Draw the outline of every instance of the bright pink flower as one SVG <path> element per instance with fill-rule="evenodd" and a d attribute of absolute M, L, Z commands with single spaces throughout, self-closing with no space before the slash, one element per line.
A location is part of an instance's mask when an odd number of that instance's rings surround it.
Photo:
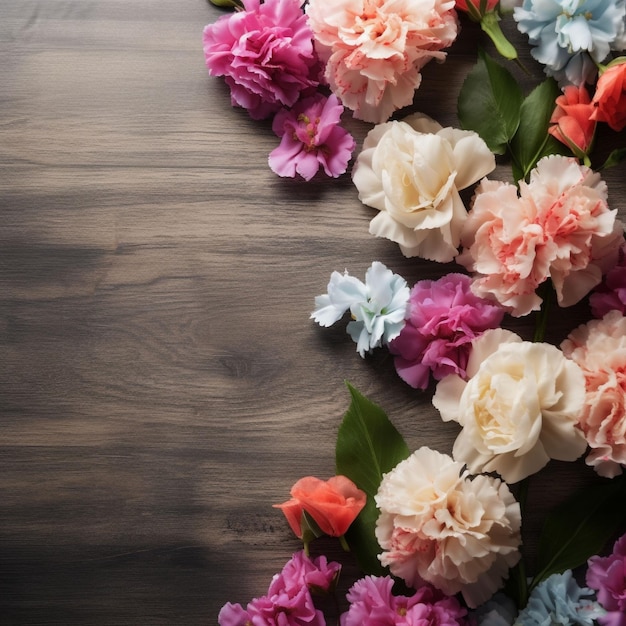
<path fill-rule="evenodd" d="M 591 466 L 602 476 L 611 477 L 622 473 L 622 466 L 626 465 L 626 318 L 618 311 L 610 311 L 600 320 L 593 320 L 575 329 L 561 345 L 564 354 L 580 366 L 585 376 L 585 399 L 582 413 L 579 418 L 579 424 L 591 449 L 586 459 L 586 463 Z"/>
<path fill-rule="evenodd" d="M 216 22 L 205 27 L 203 37 L 205 59 L 210 75 L 224 77 L 231 90 L 231 103 L 245 108 L 253 119 L 262 119 L 284 107 L 292 106 L 307 89 L 318 86 L 320 68 L 318 59 L 313 46 L 312 35 L 301 7 L 301 0 L 267 0 L 262 3 L 258 0 L 243 0 L 245 9 L 221 17 Z"/>
<path fill-rule="evenodd" d="M 291 110 L 283 109 L 274 117 L 273 128 L 276 135 L 282 138 L 280 145 L 269 154 L 269 166 L 277 175 L 285 177 L 295 177 L 296 173 L 309 181 L 322 165 L 327 176 L 337 177 L 345 172 L 355 146 L 354 138 L 339 125 L 343 107 L 334 94 L 327 98 L 319 93 L 295 104 Z"/>
<path fill-rule="evenodd" d="M 412 103 L 414 94 L 421 81 L 420 69 L 431 59 L 445 60 L 445 53 L 441 51 L 452 44 L 458 33 L 458 23 L 453 0 L 392 0 L 310 0 L 306 10 L 316 42 L 316 49 L 325 65 L 325 77 L 331 89 L 354 114 L 356 118 L 375 123 L 386 121 L 394 111 Z"/>
<path fill-rule="evenodd" d="M 597 618 L 598 623 L 604 626 L 626 626 L 626 535 L 623 535 L 614 545 L 612 554 L 606 557 L 594 556 L 589 559 L 586 580 L 587 586 L 597 591 L 597 597 L 601 606 L 608 611 L 607 615 Z"/>
<path fill-rule="evenodd" d="M 464 251 L 456 260 L 476 275 L 472 288 L 477 295 L 494 297 L 515 316 L 522 316 L 540 308 L 541 299 L 536 293 L 537 287 L 551 277 L 560 306 L 566 307 L 576 303 L 601 281 L 602 274 L 615 264 L 619 247 L 623 239 L 623 225 L 616 218 L 616 211 L 608 208 L 606 185 L 597 174 L 574 159 L 556 155 L 542 158 L 531 173 L 529 183 L 520 182 L 520 196 L 514 185 L 485 179 L 480 183 L 461 236 Z"/>
<path fill-rule="evenodd" d="M 325 619 L 321 610 L 316 609 L 311 592 L 329 591 L 339 575 L 341 564 L 334 562 L 328 562 L 324 556 L 311 559 L 302 552 L 298 552 L 287 562 L 282 571 L 273 578 L 266 595 L 252 600 L 245 609 L 239 604 L 227 603 L 221 610 L 218 617 L 219 626 L 248 626 L 253 623 L 259 626 L 325 626 Z"/>
<path fill-rule="evenodd" d="M 429 585 L 421 586 L 412 596 L 392 595 L 393 579 L 389 576 L 381 577 L 367 576 L 355 582 L 346 596 L 350 604 L 349 610 L 340 617 L 341 626 L 379 626 L 383 625 L 414 626 L 461 626 L 465 624 L 466 609 L 461 606 L 455 597 L 446 596 Z"/>
<path fill-rule="evenodd" d="M 290 560 L 286 563 L 281 572 L 274 577 L 269 587 L 268 594 L 271 596 L 285 592 L 290 593 L 298 593 L 302 587 L 326 592 L 330 590 L 338 578 L 342 566 L 337 562 L 328 562 L 324 555 L 313 558 L 308 557 L 302 550 L 294 554 Z"/>
<path fill-rule="evenodd" d="M 571 85 L 564 87 L 563 94 L 556 98 L 556 106 L 550 121 L 552 125 L 548 132 L 565 145 L 581 160 L 589 153 L 594 137 L 596 125 L 595 119 L 591 119 L 594 107 L 584 83 L 578 87 Z"/>
<path fill-rule="evenodd" d="M 494 328 L 499 325 L 504 314 L 503 308 L 472 293 L 470 277 L 462 274 L 449 274 L 435 281 L 427 280 L 420 281 L 412 288 L 409 304 L 409 315 L 405 326 L 398 337 L 389 344 L 389 351 L 395 355 L 394 363 L 399 376 L 413 387 L 423 389 L 428 387 L 430 372 L 437 381 L 454 372 L 463 378 L 473 339 L 489 328 Z"/>
<path fill-rule="evenodd" d="M 592 312 L 595 318 L 601 318 L 607 313 L 612 310 L 617 310 L 626 316 L 626 243 L 620 248 L 618 261 L 614 267 L 609 270 L 601 284 L 591 295 L 589 299 Z"/>

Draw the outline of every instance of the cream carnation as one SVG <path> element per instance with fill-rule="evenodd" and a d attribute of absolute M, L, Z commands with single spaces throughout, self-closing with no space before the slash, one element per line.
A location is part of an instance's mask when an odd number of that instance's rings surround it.
<path fill-rule="evenodd" d="M 585 397 L 583 371 L 572 361 L 567 359 L 560 350 L 550 344 L 525 342 L 512 332 L 502 329 L 487 330 L 474 342 L 467 369 L 468 382 L 455 375 L 450 375 L 438 383 L 433 402 L 444 421 L 455 420 L 463 427 L 454 444 L 453 455 L 456 460 L 466 463 L 471 472 L 498 472 L 508 483 L 515 483 L 540 470 L 551 459 L 573 461 L 584 453 L 586 443 L 582 432 L 577 425 Z"/>
<path fill-rule="evenodd" d="M 519 560 L 521 514 L 519 506 L 506 484 L 497 478 L 481 475 L 472 478 L 462 464 L 432 449 L 422 447 L 384 476 L 375 499 L 380 512 L 376 528 L 376 536 L 383 551 L 379 558 L 384 566 L 389 566 L 391 573 L 405 580 L 407 584 L 415 587 L 427 581 L 449 596 L 461 592 L 468 605 L 473 607 L 485 601 L 500 587 L 508 572 Z"/>
<path fill-rule="evenodd" d="M 356 118 L 375 123 L 386 121 L 394 111 L 412 103 L 414 93 L 421 81 L 420 69 L 431 59 L 443 60 L 446 54 L 441 50 L 450 46 L 457 36 L 458 26 L 454 0 L 331 0 L 310 0 L 306 10 L 318 53 L 325 65 L 325 77 L 333 91 L 347 108 L 353 110 Z"/>
<path fill-rule="evenodd" d="M 457 253 L 463 224 L 467 217 L 467 212 L 458 192 L 473 184 L 495 168 L 495 158 L 483 140 L 474 132 L 442 127 L 432 119 L 422 114 L 416 114 L 399 121 L 394 121 L 376 126 L 367 136 L 353 169 L 353 180 L 362 202 L 381 211 L 370 223 L 370 233 L 397 242 L 403 254 L 408 257 L 419 256 L 426 259 L 442 262 L 450 262 Z"/>
<path fill-rule="evenodd" d="M 626 318 L 618 311 L 611 311 L 601 320 L 594 320 L 579 327 L 571 333 L 561 346 L 565 354 L 582 368 L 586 381 L 586 396 L 580 423 L 591 450 L 586 459 L 587 464 L 594 467 L 597 473 L 606 477 L 613 477 L 623 472 L 621 466 L 626 465 Z"/>
<path fill-rule="evenodd" d="M 531 174 L 529 184 L 521 181 L 519 198 L 515 186 L 501 182 L 483 180 L 477 190 L 469 216 L 464 224 L 461 239 L 465 250 L 456 260 L 476 275 L 472 290 L 482 297 L 491 296 L 508 308 L 513 316 L 522 316 L 541 307 L 541 299 L 536 293 L 537 287 L 551 277 L 559 304 L 564 307 L 576 303 L 601 281 L 602 274 L 615 264 L 623 235 L 623 225 L 616 218 L 616 211 L 609 209 L 607 202 L 607 187 L 598 174 L 571 158 L 551 155 L 540 160 Z"/>

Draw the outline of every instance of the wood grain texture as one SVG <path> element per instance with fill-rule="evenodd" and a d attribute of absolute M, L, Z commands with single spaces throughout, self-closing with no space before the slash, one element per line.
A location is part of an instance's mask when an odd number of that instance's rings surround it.
<path fill-rule="evenodd" d="M 277 144 L 268 122 L 258 123 L 232 108 L 223 82 L 207 77 L 201 45 L 202 27 L 222 14 L 204 0 L 171 3 L 165 0 L 0 0 L 0 349 L 1 475 L 0 536 L 0 624 L 212 624 L 225 601 L 245 601 L 264 592 L 272 575 L 299 546 L 273 504 L 286 499 L 290 485 L 302 475 L 331 476 L 334 469 L 334 437 L 350 399 L 342 381 L 347 379 L 386 410 L 413 448 L 425 443 L 448 453 L 458 428 L 440 421 L 427 393 L 414 392 L 396 377 L 390 357 L 380 353 L 361 361 L 343 328 L 319 329 L 308 320 L 314 295 L 323 292 L 332 270 L 347 268 L 358 276 L 377 258 L 409 280 L 439 275 L 442 267 L 403 258 L 394 244 L 367 235 L 371 210 L 359 203 L 349 177 L 305 183 L 278 179 L 266 166 L 267 153 Z M 464 22 L 465 31 L 444 65 L 428 65 L 414 106 L 446 124 L 456 124 L 455 101 L 461 81 L 473 63 L 479 30 Z M 575 485 L 592 479 L 590 470 L 579 464 L 558 464 L 532 482 L 527 544 L 532 553 L 536 528 L 547 508 Z M 622 167 L 606 172 L 613 206 L 626 216 L 626 185 Z M 577 317 L 552 321 L 551 338 L 559 339 L 586 316 L 582 310 Z M 349 120 L 349 128 L 361 142 L 370 126 Z M 540 75 L 525 51 L 524 58 L 535 77 L 518 76 L 526 88 Z M 530 320 L 517 325 L 529 334 Z"/>

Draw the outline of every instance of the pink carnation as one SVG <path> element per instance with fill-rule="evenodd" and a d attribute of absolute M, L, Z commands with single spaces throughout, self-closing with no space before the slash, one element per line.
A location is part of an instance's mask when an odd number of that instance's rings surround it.
<path fill-rule="evenodd" d="M 326 63 L 325 77 L 331 88 L 358 119 L 378 123 L 386 121 L 394 111 L 412 103 L 414 93 L 421 81 L 420 69 L 431 59 L 444 60 L 446 55 L 442 50 L 451 45 L 457 36 L 458 26 L 454 0 L 332 0 L 310 0 L 306 9 L 320 58 Z"/>
<path fill-rule="evenodd" d="M 355 582 L 346 596 L 350 604 L 349 610 L 340 617 L 340 626 L 367 626 L 396 625 L 461 626 L 466 623 L 464 618 L 467 612 L 454 597 L 449 597 L 427 585 L 421 586 L 412 596 L 392 595 L 393 579 L 388 576 L 383 577 L 367 576 Z"/>
<path fill-rule="evenodd" d="M 604 626 L 626 626 L 626 535 L 623 535 L 614 545 L 612 554 L 606 557 L 594 556 L 589 559 L 586 580 L 587 586 L 597 591 L 598 602 L 608 613 L 604 616 L 597 618 L 598 623 Z"/>
<path fill-rule="evenodd" d="M 607 313 L 612 310 L 617 310 L 626 316 L 626 244 L 623 244 L 619 251 L 619 256 L 618 261 L 614 267 L 609 270 L 603 281 L 590 297 L 590 302 L 592 313 L 596 318 L 601 318 Z"/>
<path fill-rule="evenodd" d="M 320 69 L 319 62 L 313 46 L 312 35 L 301 7 L 301 0 L 267 0 L 262 3 L 258 0 L 243 0 L 245 9 L 221 17 L 216 22 L 205 27 L 203 37 L 205 59 L 210 75 L 224 77 L 230 88 L 232 104 L 246 108 L 253 119 L 260 119 L 267 117 L 284 106 L 292 106 L 308 88 L 317 87 Z"/>
<path fill-rule="evenodd" d="M 626 465 L 626 318 L 618 311 L 611 311 L 601 320 L 593 320 L 575 329 L 561 345 L 564 354 L 578 364 L 583 371 L 586 381 L 586 395 L 583 409 L 579 422 L 591 450 L 586 459 L 586 463 L 594 468 L 599 475 L 612 477 L 622 472 L 621 466 Z"/>
<path fill-rule="evenodd" d="M 484 179 L 479 186 L 461 236 L 461 242 L 465 249 L 456 259 L 469 270 L 476 272 L 473 289 L 478 295 L 494 297 L 515 316 L 522 316 L 540 308 L 541 299 L 536 292 L 538 286 L 551 277 L 559 304 L 564 307 L 576 303 L 601 281 L 602 274 L 615 264 L 619 247 L 623 239 L 623 225 L 616 218 L 616 211 L 608 209 L 606 185 L 597 174 L 574 159 L 561 156 L 549 156 L 540 160 L 530 176 L 530 183 L 520 182 L 520 196 L 515 185 Z"/>
<path fill-rule="evenodd" d="M 394 363 L 399 376 L 413 387 L 423 389 L 428 386 L 430 372 L 437 381 L 453 373 L 465 378 L 465 371 L 473 339 L 489 328 L 498 327 L 505 312 L 502 308 L 473 294 L 470 277 L 460 274 L 450 274 L 435 281 L 427 280 L 420 281 L 412 288 L 409 304 L 409 315 L 405 326 L 398 337 L 389 344 L 389 349 L 395 356 Z"/>
<path fill-rule="evenodd" d="M 322 611 L 315 608 L 311 592 L 328 591 L 335 582 L 341 568 L 339 563 L 327 561 L 324 556 L 311 559 L 301 551 L 294 554 L 280 573 L 274 576 L 266 595 L 252 600 L 245 609 L 239 604 L 226 603 L 218 615 L 218 626 L 248 626 L 253 623 L 268 626 L 325 626 L 325 619 Z"/>
<path fill-rule="evenodd" d="M 343 107 L 336 96 L 332 95 L 328 98 L 320 94 L 316 94 L 295 104 L 291 110 L 283 109 L 274 117 L 273 128 L 276 135 L 282 138 L 280 145 L 269 154 L 269 165 L 278 176 L 293 177 L 298 174 L 308 181 L 315 175 L 321 165 L 328 176 L 337 177 L 345 172 L 355 146 L 354 137 L 339 125 Z"/>

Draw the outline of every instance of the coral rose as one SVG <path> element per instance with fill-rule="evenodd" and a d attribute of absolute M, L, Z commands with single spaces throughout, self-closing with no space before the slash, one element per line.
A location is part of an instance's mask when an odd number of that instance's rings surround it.
<path fill-rule="evenodd" d="M 551 458 L 566 461 L 573 461 L 584 453 L 586 446 L 585 439 L 577 424 L 585 399 L 583 371 L 573 361 L 569 360 L 554 346 L 544 343 L 525 342 L 512 332 L 502 329 L 487 330 L 474 342 L 467 368 L 468 382 L 455 375 L 450 375 L 438 383 L 433 402 L 444 421 L 456 421 L 463 427 L 452 448 L 455 460 L 466 463 L 471 472 L 497 472 L 509 483 L 515 483 L 540 470 Z"/>
<path fill-rule="evenodd" d="M 420 69 L 431 59 L 443 60 L 445 56 L 443 49 L 451 45 L 457 36 L 458 22 L 454 8 L 455 0 L 332 0 L 309 0 L 306 10 L 316 43 L 316 49 L 325 66 L 325 77 L 331 89 L 354 114 L 356 118 L 375 123 L 386 121 L 394 111 L 412 103 L 414 93 L 421 81 Z"/>
<path fill-rule="evenodd" d="M 586 88 L 583 84 L 578 87 L 570 85 L 563 88 L 563 93 L 556 100 L 556 107 L 550 120 L 552 126 L 549 127 L 548 132 L 567 147 L 580 159 L 584 159 L 590 151 L 594 138 L 596 123 L 592 117 L 594 106 Z"/>
<path fill-rule="evenodd" d="M 319 83 L 320 65 L 313 46 L 312 35 L 302 10 L 300 0 L 243 0 L 244 10 L 220 17 L 215 23 L 206 26 L 203 33 L 203 44 L 206 64 L 212 76 L 223 76 L 231 91 L 232 104 L 245 108 L 253 119 L 262 119 L 274 113 L 284 106 L 291 107 L 307 89 L 316 87 Z"/>
<path fill-rule="evenodd" d="M 368 134 L 352 171 L 353 180 L 362 202 L 381 211 L 370 223 L 370 233 L 397 242 L 403 254 L 408 257 L 418 256 L 427 259 L 442 262 L 450 262 L 457 253 L 463 224 L 467 217 L 467 212 L 458 192 L 475 183 L 495 168 L 495 158 L 483 140 L 474 132 L 442 127 L 432 119 L 422 114 L 416 114 L 399 121 L 394 121 L 376 126 Z"/>
<path fill-rule="evenodd" d="M 611 311 L 600 320 L 593 320 L 575 329 L 561 345 L 564 354 L 580 366 L 585 376 L 586 392 L 584 406 L 579 422 L 591 449 L 586 459 L 586 463 L 594 468 L 599 475 L 611 477 L 622 473 L 622 466 L 626 465 L 626 318 L 618 311 Z"/>
<path fill-rule="evenodd" d="M 471 476 L 462 463 L 453 461 L 450 457 L 423 446 L 384 476 L 375 499 L 380 512 L 375 533 L 383 552 L 379 557 L 380 561 L 410 586 L 416 587 L 427 582 L 450 596 L 461 592 L 468 606 L 475 607 L 489 599 L 507 577 L 509 568 L 519 561 L 520 529 L 521 521 L 520 508 L 505 483 L 488 475 Z"/>
<path fill-rule="evenodd" d="M 464 251 L 457 257 L 457 261 L 476 274 L 472 289 L 480 296 L 496 298 L 513 315 L 519 317 L 540 309 L 541 299 L 536 292 L 538 286 L 550 278 L 555 288 L 559 305 L 566 307 L 576 303 L 601 281 L 602 274 L 615 264 L 623 237 L 623 225 L 616 217 L 616 210 L 610 210 L 607 203 L 607 187 L 598 174 L 571 158 L 560 156 L 551 156 L 542 158 L 531 172 L 529 184 L 520 180 L 520 196 L 515 185 L 484 179 L 479 186 L 461 236 Z"/>
<path fill-rule="evenodd" d="M 622 131 L 626 126 L 626 58 L 623 57 L 608 65 L 598 78 L 596 89 L 593 99 L 595 110 L 592 116 L 594 120 L 605 122 L 615 131 Z"/>
<path fill-rule="evenodd" d="M 274 506 L 282 510 L 292 530 L 298 537 L 302 537 L 301 523 L 303 510 L 308 514 L 325 534 L 336 537 L 343 536 L 365 505 L 367 496 L 351 480 L 344 476 L 338 475 L 324 481 L 314 477 L 304 477 L 294 484 L 290 492 L 292 497 L 289 501 Z"/>

